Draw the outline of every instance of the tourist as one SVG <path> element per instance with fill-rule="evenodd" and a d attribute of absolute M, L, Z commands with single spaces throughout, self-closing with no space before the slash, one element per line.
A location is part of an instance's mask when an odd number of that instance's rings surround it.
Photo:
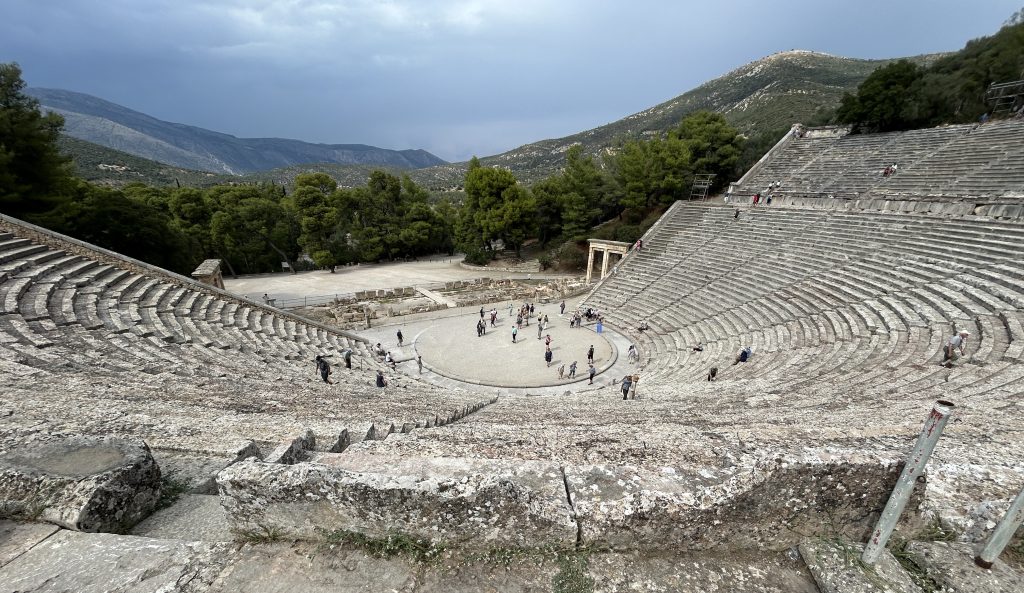
<path fill-rule="evenodd" d="M 511 301 L 509 304 L 508 310 L 509 308 L 508 317 L 511 319 L 513 313 L 514 305 Z"/>
<path fill-rule="evenodd" d="M 417 357 L 417 361 L 418 371 L 421 375 L 422 374 L 423 366 L 422 357 L 423 356 L 419 355 Z"/>
<path fill-rule="evenodd" d="M 531 303 L 529 306 L 529 315 L 533 315 L 535 311 L 534 304 Z"/>
<path fill-rule="evenodd" d="M 623 400 L 626 400 L 632 384 L 632 379 L 631 375 L 625 375 L 621 381 L 621 389 L 623 396 Z"/>
<path fill-rule="evenodd" d="M 565 366 L 563 362 L 557 369 L 559 380 L 563 380 L 565 371 Z"/>
<path fill-rule="evenodd" d="M 588 368 L 589 379 L 589 383 L 588 384 L 592 385 L 593 383 L 594 378 L 596 374 L 596 370 L 595 366 L 591 363 L 589 363 Z"/>
<path fill-rule="evenodd" d="M 344 352 L 344 361 L 347 369 L 351 369 L 352 350 L 347 348 Z"/>
<path fill-rule="evenodd" d="M 716 367 L 711 367 L 708 373 L 707 377 L 707 381 L 711 382 L 716 380 L 718 372 L 718 368 Z"/>
<path fill-rule="evenodd" d="M 543 335 L 544 326 L 543 322 L 539 321 L 538 324 L 538 340 L 542 339 Z"/>
<path fill-rule="evenodd" d="M 485 311 L 483 306 L 481 306 L 479 312 L 481 320 L 482 319 L 483 319 L 485 315 Z"/>
<path fill-rule="evenodd" d="M 332 372 L 330 365 L 321 355 L 317 355 L 315 358 L 316 367 L 323 381 L 328 384 L 333 384 L 333 381 L 329 378 Z"/>
<path fill-rule="evenodd" d="M 637 327 L 637 331 L 641 333 L 650 329 L 648 323 L 644 321 Z"/>
<path fill-rule="evenodd" d="M 588 363 L 593 363 L 594 361 L 595 350 L 593 345 L 590 345 L 590 346 L 587 353 Z"/>
<path fill-rule="evenodd" d="M 403 344 L 403 334 L 401 330 L 398 330 L 396 334 L 397 335 L 398 345 L 400 348 Z"/>
<path fill-rule="evenodd" d="M 564 314 L 565 307 L 566 307 L 565 301 L 563 300 L 560 304 L 560 316 Z"/>
<path fill-rule="evenodd" d="M 267 293 L 265 293 L 262 298 L 263 301 L 265 305 L 269 305 L 271 299 Z"/>
<path fill-rule="evenodd" d="M 736 209 L 734 215 L 734 219 L 738 219 L 740 214 L 740 210 Z"/>
<path fill-rule="evenodd" d="M 391 351 L 388 351 L 385 357 L 385 363 L 391 365 L 392 369 L 396 369 L 396 363 L 390 352 Z"/>
<path fill-rule="evenodd" d="M 387 382 L 384 376 L 383 371 L 379 370 L 378 369 L 376 377 L 376 386 L 379 388 L 383 388 L 387 386 Z"/>
<path fill-rule="evenodd" d="M 547 334 L 545 338 L 545 345 L 549 347 L 552 342 L 552 338 L 550 334 Z"/>
<path fill-rule="evenodd" d="M 969 336 L 969 332 L 965 330 L 961 330 L 949 339 L 944 347 L 944 355 L 941 364 L 951 368 L 953 362 L 965 353 L 966 342 Z"/>
<path fill-rule="evenodd" d="M 638 374 L 634 374 L 632 377 L 632 384 L 629 393 L 629 398 L 634 400 L 638 398 L 636 393 L 638 385 L 639 379 L 640 378 Z"/>
<path fill-rule="evenodd" d="M 770 206 L 772 202 L 773 197 L 772 194 L 768 194 L 766 200 L 766 206 Z"/>
<path fill-rule="evenodd" d="M 512 329 L 512 343 L 516 343 L 517 334 L 519 329 L 515 326 L 513 326 Z"/>
<path fill-rule="evenodd" d="M 518 315 L 516 319 L 516 326 L 521 328 L 523 323 L 523 319 L 521 315 Z"/>
<path fill-rule="evenodd" d="M 748 346 L 743 348 L 737 356 L 733 364 L 734 365 L 743 362 L 743 363 L 747 362 L 752 355 L 752 349 Z"/>
<path fill-rule="evenodd" d="M 635 345 L 631 344 L 630 345 L 627 351 L 627 361 L 634 362 L 638 358 L 638 354 Z"/>
<path fill-rule="evenodd" d="M 490 318 L 490 323 L 491 327 L 496 327 L 496 324 L 497 312 L 495 308 L 491 313 Z"/>
<path fill-rule="evenodd" d="M 545 327 L 549 326 L 549 319 L 547 315 L 545 314 L 543 317 L 543 323 Z"/>
<path fill-rule="evenodd" d="M 385 351 L 382 346 L 381 343 L 377 343 L 375 347 L 375 352 L 378 357 L 381 357 L 385 355 Z"/>
<path fill-rule="evenodd" d="M 704 349 L 701 341 L 699 341 L 697 345 L 692 348 L 692 352 L 702 352 Z"/>
<path fill-rule="evenodd" d="M 569 375 L 568 375 L 570 379 L 574 379 L 576 375 L 577 365 L 577 361 L 573 361 L 570 365 L 569 370 Z"/>
<path fill-rule="evenodd" d="M 599 316 L 595 329 L 597 334 L 602 334 L 603 330 L 603 322 L 601 318 Z"/>
<path fill-rule="evenodd" d="M 550 365 L 552 361 L 553 355 L 552 351 L 550 347 L 546 347 L 544 357 L 547 367 L 550 367 Z"/>

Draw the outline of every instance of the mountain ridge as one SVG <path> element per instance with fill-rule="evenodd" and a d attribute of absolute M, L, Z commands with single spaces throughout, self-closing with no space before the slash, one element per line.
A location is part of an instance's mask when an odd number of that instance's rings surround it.
<path fill-rule="evenodd" d="M 666 101 L 601 126 L 566 136 L 539 140 L 496 155 L 480 157 L 481 164 L 508 168 L 521 182 L 530 183 L 558 171 L 563 165 L 565 151 L 574 144 L 582 144 L 585 153 L 594 155 L 611 154 L 626 140 L 647 137 L 665 132 L 678 124 L 685 115 L 703 109 L 719 112 L 744 135 L 751 136 L 787 129 L 793 123 L 807 123 L 824 110 L 837 106 L 844 93 L 854 93 L 858 85 L 875 69 L 900 59 L 908 59 L 919 64 L 929 63 L 947 54 L 927 54 L 913 57 L 871 60 L 846 57 L 808 50 L 790 50 L 774 53 L 740 66 Z M 270 180 L 287 184 L 298 172 L 313 171 L 328 172 L 344 184 L 354 184 L 361 178 L 365 181 L 365 164 L 350 166 L 343 164 L 310 161 L 285 166 L 249 175 L 249 179 Z M 467 165 L 465 161 L 404 170 L 415 182 L 438 191 L 455 189 L 462 185 Z M 381 166 L 396 170 L 402 168 Z"/>
<path fill-rule="evenodd" d="M 65 134 L 69 136 L 174 166 L 220 173 L 241 174 L 312 162 L 385 166 L 401 169 L 411 169 L 443 164 L 447 162 L 422 149 L 393 150 L 362 144 L 322 144 L 284 138 L 243 138 L 186 124 L 167 122 L 95 96 L 61 89 L 30 87 L 25 92 L 38 100 L 44 109 L 59 113 L 65 117 Z"/>

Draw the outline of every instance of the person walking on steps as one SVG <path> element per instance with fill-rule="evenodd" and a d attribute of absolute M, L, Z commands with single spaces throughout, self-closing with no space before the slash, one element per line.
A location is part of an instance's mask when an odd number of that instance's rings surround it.
<path fill-rule="evenodd" d="M 637 393 L 636 393 L 640 377 L 637 373 L 632 376 L 632 381 L 631 386 L 629 392 L 629 399 L 637 399 Z"/>
<path fill-rule="evenodd" d="M 317 355 L 315 358 L 316 367 L 322 379 L 325 383 L 333 385 L 333 382 L 330 378 L 332 371 L 328 362 L 321 355 Z"/>
<path fill-rule="evenodd" d="M 376 377 L 376 386 L 379 388 L 383 388 L 387 386 L 387 382 L 384 376 L 383 371 L 379 370 L 378 369 Z"/>
<path fill-rule="evenodd" d="M 631 375 L 625 375 L 621 381 L 621 389 L 623 396 L 623 400 L 626 400 L 632 384 L 632 379 Z"/>
<path fill-rule="evenodd" d="M 352 353 L 351 349 L 346 349 L 344 352 L 344 361 L 347 369 L 351 369 L 352 367 L 351 365 Z"/>
<path fill-rule="evenodd" d="M 944 355 L 941 364 L 948 368 L 952 366 L 953 362 L 965 354 L 965 350 L 966 342 L 969 336 L 969 332 L 965 330 L 961 330 L 949 339 L 944 347 Z"/>
<path fill-rule="evenodd" d="M 401 347 L 403 344 L 403 334 L 401 330 L 398 330 L 396 335 L 397 335 L 398 346 Z"/>

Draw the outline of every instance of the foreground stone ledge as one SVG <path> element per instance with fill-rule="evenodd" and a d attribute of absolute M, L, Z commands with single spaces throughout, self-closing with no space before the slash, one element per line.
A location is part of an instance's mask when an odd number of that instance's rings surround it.
<path fill-rule="evenodd" d="M 24 593 L 49 592 L 102 593 L 188 593 L 205 591 L 230 560 L 232 553 L 229 545 L 156 539 L 108 534 L 91 534 L 62 531 L 48 538 L 0 569 L 0 590 Z"/>
<path fill-rule="evenodd" d="M 807 541 L 800 544 L 799 551 L 822 593 L 923 593 L 920 589 L 887 549 L 883 549 L 878 562 L 873 566 L 866 566 L 859 561 L 864 545 L 837 539 L 820 539 Z"/>
<path fill-rule="evenodd" d="M 720 469 L 701 468 L 688 471 L 665 467 L 661 473 L 629 466 L 574 466 L 565 469 L 584 544 L 619 549 L 655 549 L 667 547 L 683 550 L 749 549 L 783 550 L 815 535 L 843 535 L 855 540 L 865 538 L 886 501 L 903 467 L 897 458 L 863 454 L 835 454 L 821 452 L 798 456 L 761 456 L 742 459 L 734 466 Z M 924 487 L 919 487 L 906 512 L 911 515 L 920 505 Z"/>
<path fill-rule="evenodd" d="M 426 540 L 475 547 L 573 547 L 578 534 L 567 499 L 562 472 L 557 465 L 544 462 L 518 462 L 448 458 L 399 458 L 344 454 L 321 454 L 313 462 L 290 465 L 269 464 L 250 459 L 231 466 L 218 474 L 218 489 L 232 528 L 237 532 L 263 532 L 274 529 L 288 537 L 316 539 L 324 536 L 324 531 L 345 530 L 378 538 L 395 532 Z"/>
<path fill-rule="evenodd" d="M 103 438 L 76 436 L 37 442 L 9 451 L 0 458 L 0 517 L 48 521 L 66 528 L 81 531 L 124 531 L 149 514 L 160 497 L 161 472 L 146 444 L 110 437 Z"/>

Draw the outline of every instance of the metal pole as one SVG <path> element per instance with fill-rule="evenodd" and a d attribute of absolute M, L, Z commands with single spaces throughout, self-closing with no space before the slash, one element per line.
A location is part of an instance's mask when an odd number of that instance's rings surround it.
<path fill-rule="evenodd" d="M 898 521 L 912 492 L 918 476 L 922 474 L 941 434 L 955 406 L 949 401 L 940 400 L 935 402 L 932 410 L 926 420 L 914 448 L 906 462 L 902 473 L 861 556 L 861 561 L 868 565 L 873 565 L 878 559 Z"/>
<path fill-rule="evenodd" d="M 975 558 L 975 564 L 989 570 L 1024 520 L 1024 489 L 1022 489 L 1010 506 L 1005 516 L 990 536 L 980 553 Z"/>

